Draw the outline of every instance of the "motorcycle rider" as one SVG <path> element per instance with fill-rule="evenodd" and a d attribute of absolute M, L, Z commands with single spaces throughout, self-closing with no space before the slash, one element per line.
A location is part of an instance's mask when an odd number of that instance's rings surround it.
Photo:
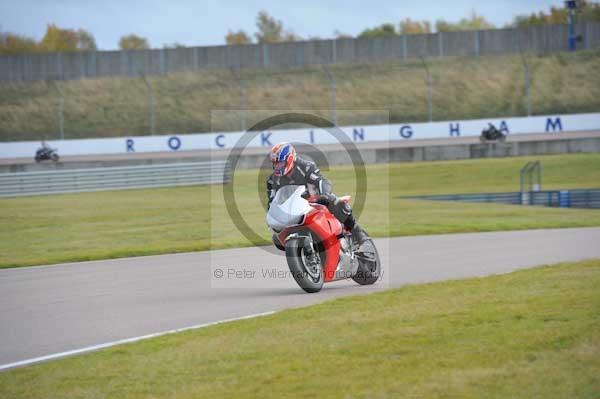
<path fill-rule="evenodd" d="M 269 207 L 278 189 L 286 185 L 305 185 L 309 194 L 319 196 L 318 203 L 328 206 L 329 211 L 351 232 L 356 245 L 360 247 L 368 238 L 367 234 L 358 224 L 348 203 L 339 200 L 332 192 L 332 184 L 326 177 L 322 175 L 317 165 L 313 162 L 298 156 L 292 144 L 283 142 L 273 146 L 271 150 L 271 159 L 273 172 L 268 178 L 266 183 Z M 273 243 L 280 249 L 284 249 L 277 236 L 273 234 Z"/>
<path fill-rule="evenodd" d="M 46 142 L 43 136 L 42 135 L 41 142 L 41 147 L 37 149 L 34 157 L 37 162 L 44 160 L 50 159 L 54 160 L 58 160 L 58 155 Z"/>

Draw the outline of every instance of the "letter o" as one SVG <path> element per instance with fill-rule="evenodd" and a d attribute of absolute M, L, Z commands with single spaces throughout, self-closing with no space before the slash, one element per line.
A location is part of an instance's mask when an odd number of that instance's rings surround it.
<path fill-rule="evenodd" d="M 178 150 L 181 146 L 181 141 L 177 136 L 173 136 L 168 139 L 168 146 L 173 150 Z"/>

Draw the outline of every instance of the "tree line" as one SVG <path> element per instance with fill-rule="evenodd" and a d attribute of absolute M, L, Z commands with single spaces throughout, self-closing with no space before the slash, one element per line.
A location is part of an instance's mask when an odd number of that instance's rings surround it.
<path fill-rule="evenodd" d="M 435 32 L 444 32 L 495 29 L 498 27 L 473 11 L 469 17 L 461 19 L 457 22 L 452 22 L 441 19 L 432 24 L 429 20 L 413 20 L 409 18 L 401 20 L 398 24 L 386 23 L 370 28 L 366 28 L 355 37 L 362 38 L 384 37 L 415 34 L 427 34 Z M 282 21 L 276 19 L 262 10 L 256 17 L 256 25 L 257 31 L 254 35 L 257 43 L 290 42 L 304 39 L 284 28 Z M 523 27 L 547 24 L 567 23 L 568 11 L 565 7 L 551 7 L 548 12 L 542 11 L 528 15 L 519 15 L 514 17 L 513 21 L 505 26 L 506 28 L 515 27 Z M 581 0 L 577 14 L 577 21 L 591 21 L 600 22 L 600 4 L 592 2 Z M 241 29 L 237 31 L 229 31 L 225 38 L 227 44 L 250 44 L 254 42 L 251 36 Z M 354 36 L 334 30 L 334 37 L 338 39 L 354 38 Z M 321 39 L 318 37 L 309 37 L 308 40 Z"/>
<path fill-rule="evenodd" d="M 38 42 L 31 38 L 10 32 L 0 32 L 0 55 L 10 55 L 28 53 L 78 51 L 96 51 L 97 47 L 94 36 L 85 29 L 63 29 L 53 24 L 49 24 L 43 38 Z M 408 18 L 401 20 L 398 24 L 386 23 L 373 27 L 365 29 L 355 37 L 362 38 L 384 37 L 411 34 L 426 34 L 434 31 L 439 32 L 492 29 L 498 28 L 476 12 L 472 12 L 470 16 L 456 22 L 452 22 L 440 19 L 433 24 L 426 20 L 412 20 Z M 253 37 L 243 30 L 229 30 L 225 38 L 226 44 L 273 43 L 320 39 L 319 37 L 302 38 L 290 29 L 285 28 L 282 22 L 264 11 L 260 11 L 256 18 L 256 32 Z M 551 7 L 548 12 L 542 11 L 528 15 L 518 15 L 505 27 L 525 27 L 546 24 L 567 23 L 568 11 L 565 7 Z M 593 2 L 582 0 L 577 13 L 577 21 L 600 21 L 600 4 Z M 141 50 L 150 48 L 147 38 L 134 34 L 121 36 L 118 47 L 122 50 Z M 334 30 L 335 39 L 354 38 L 354 36 Z M 177 43 L 163 45 L 164 48 L 176 48 L 185 46 Z"/>
<path fill-rule="evenodd" d="M 94 36 L 88 31 L 84 29 L 63 29 L 54 24 L 49 24 L 43 37 L 39 42 L 31 38 L 18 34 L 7 32 L 0 32 L 0 54 L 5 55 L 12 55 L 28 53 L 63 52 L 82 51 L 97 51 L 97 46 Z M 149 49 L 149 44 L 146 38 L 133 34 L 121 36 L 119 43 L 120 50 L 132 50 Z M 174 48 L 179 44 L 173 44 Z M 172 47 L 168 45 L 164 47 Z"/>

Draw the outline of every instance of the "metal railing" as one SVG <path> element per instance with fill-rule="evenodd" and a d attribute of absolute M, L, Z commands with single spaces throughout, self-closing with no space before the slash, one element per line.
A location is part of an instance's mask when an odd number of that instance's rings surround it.
<path fill-rule="evenodd" d="M 522 192 L 477 193 L 469 194 L 433 195 L 420 196 L 402 197 L 404 199 L 413 199 L 443 201 L 448 201 L 469 202 L 476 203 L 480 202 L 489 203 L 499 203 L 517 205 L 530 205 L 554 207 L 575 208 L 585 208 L 600 209 L 600 189 L 573 189 L 569 190 L 554 190 Z M 523 198 L 524 194 L 527 194 L 527 198 Z"/>
<path fill-rule="evenodd" d="M 219 184 L 229 182 L 231 178 L 230 168 L 225 160 L 220 161 L 176 163 L 138 166 L 96 168 L 55 171 L 8 173 L 0 173 L 0 197 L 7 197 L 64 193 L 147 188 L 209 184 Z"/>

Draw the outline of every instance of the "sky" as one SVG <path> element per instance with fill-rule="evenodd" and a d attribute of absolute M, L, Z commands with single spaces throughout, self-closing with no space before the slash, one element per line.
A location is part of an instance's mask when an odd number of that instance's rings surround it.
<path fill-rule="evenodd" d="M 299 0 L 291 1 L 259 0 L 216 0 L 210 1 L 190 0 L 0 0 L 0 31 L 16 33 L 40 40 L 44 35 L 47 24 L 53 23 L 62 28 L 76 29 L 83 28 L 94 34 L 98 48 L 102 50 L 113 50 L 118 48 L 119 37 L 132 33 L 148 38 L 151 47 L 162 47 L 167 44 L 179 43 L 188 46 L 222 45 L 229 30 L 244 30 L 252 36 L 256 32 L 255 21 L 259 11 L 264 10 L 283 22 L 284 27 L 305 38 L 311 37 L 332 38 L 337 31 L 355 36 L 366 28 L 386 23 L 398 24 L 401 19 L 429 20 L 433 23 L 439 19 L 455 22 L 475 11 L 497 26 L 502 26 L 512 21 L 515 15 L 528 14 L 564 4 L 563 0 L 461 0 L 453 1 L 431 0 L 374 0 L 370 1 L 350 0 Z"/>

